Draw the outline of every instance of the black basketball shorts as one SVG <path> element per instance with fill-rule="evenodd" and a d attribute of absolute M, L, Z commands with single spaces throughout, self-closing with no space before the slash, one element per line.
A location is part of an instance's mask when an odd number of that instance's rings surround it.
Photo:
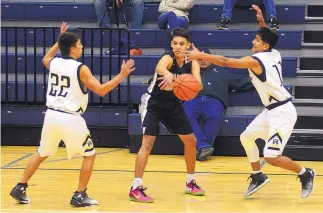
<path fill-rule="evenodd" d="M 158 135 L 160 128 L 160 121 L 164 125 L 170 134 L 188 135 L 193 133 L 192 127 L 183 107 L 179 100 L 169 101 L 158 100 L 158 99 L 151 96 L 151 95 L 147 93 L 142 96 L 141 103 L 141 116 L 143 132 L 144 135 L 149 135 L 154 136 Z"/>

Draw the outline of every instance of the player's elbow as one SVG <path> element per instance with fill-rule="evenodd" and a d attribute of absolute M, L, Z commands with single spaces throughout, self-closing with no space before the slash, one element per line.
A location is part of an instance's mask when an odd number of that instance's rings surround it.
<path fill-rule="evenodd" d="M 101 85 L 99 89 L 97 94 L 102 97 L 103 97 L 113 90 L 113 87 L 109 86 L 107 86 Z"/>
<path fill-rule="evenodd" d="M 102 91 L 98 90 L 92 92 L 96 93 L 95 94 L 101 97 L 104 97 L 105 95 Z"/>
<path fill-rule="evenodd" d="M 108 92 L 103 90 L 103 88 L 101 89 L 102 88 L 99 89 L 97 94 L 101 97 L 104 97 Z"/>
<path fill-rule="evenodd" d="M 42 59 L 42 63 L 48 70 L 49 66 L 49 65 L 47 57 L 43 57 Z"/>
<path fill-rule="evenodd" d="M 104 97 L 106 94 L 103 92 L 101 91 L 96 94 L 100 96 L 100 97 Z"/>

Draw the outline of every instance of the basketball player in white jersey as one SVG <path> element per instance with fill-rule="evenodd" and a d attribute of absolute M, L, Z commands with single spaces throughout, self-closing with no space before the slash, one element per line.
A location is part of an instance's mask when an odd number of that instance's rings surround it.
<path fill-rule="evenodd" d="M 223 56 L 207 54 L 200 52 L 194 47 L 192 51 L 187 51 L 186 54 L 189 60 L 199 59 L 204 60 L 223 67 L 242 68 L 248 68 L 250 76 L 263 104 L 266 108 L 254 119 L 240 136 L 241 142 L 245 150 L 253 171 L 250 177 L 252 181 L 244 195 L 246 198 L 259 190 L 269 182 L 269 178 L 261 172 L 259 157 L 259 151 L 255 141 L 259 138 L 265 140 L 264 155 L 266 162 L 274 166 L 282 168 L 297 173 L 300 179 L 302 187 L 301 197 L 306 198 L 311 194 L 314 186 L 315 171 L 301 166 L 287 157 L 282 155 L 285 146 L 291 134 L 297 119 L 297 113 L 295 108 L 291 101 L 291 96 L 283 85 L 281 65 L 281 55 L 277 50 L 273 49 L 276 44 L 278 39 L 278 35 L 266 27 L 261 11 L 258 6 L 252 5 L 257 12 L 257 16 L 260 26 L 256 38 L 252 41 L 253 47 L 252 46 L 253 55 L 237 59 L 223 57 Z"/>
<path fill-rule="evenodd" d="M 134 61 L 130 60 L 122 64 L 120 73 L 111 80 L 102 84 L 92 75 L 90 69 L 85 65 L 76 60 L 82 55 L 83 47 L 79 35 L 67 32 L 67 26 L 65 22 L 61 26 L 61 33 L 57 43 L 47 52 L 42 61 L 45 67 L 50 70 L 49 75 L 46 102 L 47 108 L 42 131 L 40 145 L 36 154 L 30 159 L 22 177 L 19 182 L 12 190 L 10 194 L 18 203 L 27 204 L 31 202 L 26 193 L 27 183 L 39 166 L 47 157 L 56 153 L 60 141 L 63 140 L 66 146 L 68 160 L 76 155 L 84 156 L 83 163 L 80 173 L 78 188 L 71 199 L 70 204 L 76 207 L 98 205 L 98 201 L 89 198 L 86 192 L 88 182 L 92 173 L 96 152 L 88 129 L 85 121 L 81 116 L 86 110 L 88 103 L 88 89 L 101 96 L 103 96 L 112 90 L 134 70 Z M 63 57 L 55 57 L 59 48 Z"/>

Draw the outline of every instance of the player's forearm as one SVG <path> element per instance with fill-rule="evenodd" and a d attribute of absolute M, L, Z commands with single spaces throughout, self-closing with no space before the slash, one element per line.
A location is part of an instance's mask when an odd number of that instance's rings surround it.
<path fill-rule="evenodd" d="M 52 46 L 47 52 L 43 58 L 43 59 L 47 58 L 51 58 L 55 57 L 57 53 L 59 48 L 58 43 L 57 41 L 55 44 L 55 45 Z"/>
<path fill-rule="evenodd" d="M 116 76 L 111 80 L 103 84 L 102 84 L 97 92 L 97 94 L 101 96 L 102 97 L 104 96 L 111 91 L 116 87 L 124 80 L 126 76 L 124 76 L 120 74 L 119 74 Z"/>
<path fill-rule="evenodd" d="M 217 55 L 212 55 L 203 53 L 201 57 L 201 59 L 209 62 L 216 65 L 224 67 L 230 67 L 232 66 L 230 62 L 230 58 L 227 58 L 223 56 Z"/>
<path fill-rule="evenodd" d="M 156 70 L 157 74 L 161 76 L 164 76 L 170 73 L 170 71 L 165 68 L 161 68 L 157 67 Z"/>
<path fill-rule="evenodd" d="M 265 20 L 258 20 L 259 26 L 261 28 L 266 28 L 267 27 L 264 21 Z"/>

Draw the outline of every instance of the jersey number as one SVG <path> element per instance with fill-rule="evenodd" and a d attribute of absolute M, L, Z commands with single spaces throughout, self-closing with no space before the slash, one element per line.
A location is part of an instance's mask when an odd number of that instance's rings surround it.
<path fill-rule="evenodd" d="M 274 67 L 276 70 L 278 74 L 281 84 L 280 86 L 283 86 L 283 81 L 279 71 L 281 71 L 281 62 L 278 62 L 278 66 L 276 65 L 271 66 Z"/>
<path fill-rule="evenodd" d="M 50 76 L 52 80 L 51 89 L 49 95 L 54 96 L 58 96 L 66 97 L 68 93 L 69 92 L 64 91 L 64 88 L 70 88 L 70 78 L 67 76 L 60 76 L 62 78 L 58 78 L 60 77 L 57 74 L 51 73 L 51 76 Z M 58 88 L 59 84 L 61 85 L 60 88 Z M 58 89 L 59 90 L 60 90 L 58 94 L 58 95 L 57 94 Z"/>

